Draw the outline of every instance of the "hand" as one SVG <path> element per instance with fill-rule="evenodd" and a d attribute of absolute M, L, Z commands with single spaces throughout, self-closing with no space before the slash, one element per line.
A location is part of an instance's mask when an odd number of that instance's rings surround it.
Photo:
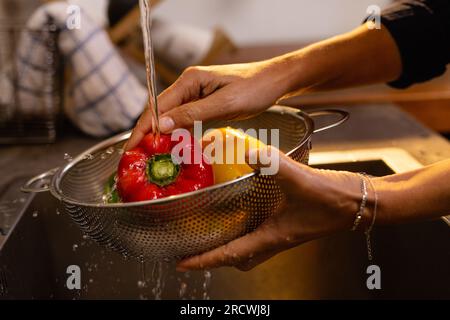
<path fill-rule="evenodd" d="M 187 69 L 174 84 L 164 91 L 158 98 L 158 102 L 160 117 L 160 128 L 163 133 L 168 133 L 179 127 L 191 127 L 195 121 L 205 121 L 215 119 L 240 119 L 254 115 L 263 111 L 272 105 L 289 90 L 289 83 L 291 79 L 284 63 L 279 60 L 274 59 L 265 61 L 252 63 L 204 67 L 192 67 Z M 144 135 L 151 130 L 151 110 L 146 109 L 141 116 L 125 149 L 130 149 L 137 145 Z"/>
<path fill-rule="evenodd" d="M 196 269 L 208 269 L 223 266 L 234 266 L 242 270 L 249 270 L 280 252 L 314 239 L 352 228 L 361 197 L 361 178 L 353 173 L 314 169 L 299 163 L 280 152 L 279 160 L 279 172 L 275 177 L 287 196 L 286 206 L 260 226 L 254 231 L 223 246 L 206 253 L 180 261 L 177 266 L 178 271 L 184 271 Z M 272 146 L 270 152 L 279 152 Z"/>
<path fill-rule="evenodd" d="M 301 94 L 307 92 L 320 91 L 395 80 L 401 75 L 401 58 L 396 44 L 386 27 L 375 31 L 363 24 L 351 32 L 316 43 L 296 51 L 268 60 L 252 63 L 204 67 L 192 67 L 187 69 L 176 82 L 158 97 L 160 120 L 160 127 L 163 133 L 168 133 L 179 127 L 190 127 L 195 120 L 200 120 L 244 118 L 261 112 L 286 95 Z M 151 111 L 146 109 L 140 118 L 126 147 L 127 150 L 136 146 L 143 137 L 151 128 Z"/>

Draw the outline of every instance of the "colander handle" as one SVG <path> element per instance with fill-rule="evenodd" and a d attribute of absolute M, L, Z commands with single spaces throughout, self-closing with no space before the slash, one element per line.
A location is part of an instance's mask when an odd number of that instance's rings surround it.
<path fill-rule="evenodd" d="M 54 168 L 50 170 L 34 177 L 29 180 L 21 187 L 21 191 L 27 193 L 36 193 L 45 192 L 50 190 L 51 178 L 59 169 L 60 168 Z M 39 182 L 38 186 L 34 186 Z"/>
<path fill-rule="evenodd" d="M 350 116 L 348 112 L 343 110 L 337 109 L 325 109 L 323 110 L 316 110 L 308 112 L 307 113 L 311 118 L 329 115 L 338 115 L 340 116 L 338 120 L 331 124 L 318 128 L 314 130 L 314 133 L 316 133 L 330 129 L 340 125 L 348 120 Z"/>

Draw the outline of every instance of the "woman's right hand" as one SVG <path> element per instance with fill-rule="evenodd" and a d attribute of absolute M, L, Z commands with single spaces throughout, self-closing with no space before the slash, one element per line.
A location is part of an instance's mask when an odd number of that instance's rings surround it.
<path fill-rule="evenodd" d="M 203 67 L 192 67 L 187 69 L 176 82 L 158 97 L 161 132 L 167 133 L 177 128 L 193 126 L 194 121 L 205 121 L 215 119 L 231 119 L 248 117 L 263 111 L 285 95 L 294 91 L 298 94 L 308 91 L 320 91 L 395 80 L 399 77 L 402 69 L 400 54 L 394 40 L 386 28 L 379 30 L 362 25 L 351 32 L 316 43 L 294 52 L 268 60 L 251 63 Z M 147 108 L 140 118 L 126 148 L 134 148 L 151 128 L 151 111 Z"/>
<path fill-rule="evenodd" d="M 195 121 L 206 121 L 214 119 L 240 119 L 260 113 L 272 105 L 282 96 L 290 90 L 290 73 L 286 64 L 280 59 L 274 59 L 251 63 L 203 67 L 191 67 L 186 70 L 175 83 L 163 92 L 158 98 L 160 121 L 160 128 L 163 133 L 168 133 L 177 128 L 184 127 L 191 127 Z M 134 129 L 126 149 L 130 149 L 137 145 L 144 135 L 151 130 L 151 110 L 146 108 Z"/>

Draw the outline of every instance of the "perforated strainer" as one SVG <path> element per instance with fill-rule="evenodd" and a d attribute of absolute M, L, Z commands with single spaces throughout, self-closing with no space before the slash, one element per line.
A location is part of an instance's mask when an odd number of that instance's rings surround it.
<path fill-rule="evenodd" d="M 25 192 L 35 192 L 50 191 L 57 199 L 61 200 L 67 212 L 83 231 L 87 235 L 99 243 L 128 256 L 143 258 L 149 260 L 176 259 L 200 253 L 224 244 L 255 229 L 265 220 L 276 212 L 283 203 L 284 195 L 273 178 L 254 172 L 233 181 L 212 186 L 198 191 L 156 200 L 134 203 L 104 204 L 102 200 L 105 184 L 110 176 L 116 171 L 124 142 L 129 138 L 130 133 L 124 133 L 109 139 L 84 152 L 64 167 L 51 170 L 32 179 L 21 189 Z M 343 123 L 349 117 L 346 112 L 338 110 L 321 111 L 307 114 L 292 108 L 276 106 L 253 118 L 239 121 L 225 121 L 209 123 L 204 129 L 228 126 L 245 130 L 250 129 L 279 129 L 280 137 L 280 149 L 299 162 L 308 163 L 311 134 Z M 331 113 L 340 115 L 340 119 L 331 125 L 314 131 L 314 123 L 311 117 Z"/>

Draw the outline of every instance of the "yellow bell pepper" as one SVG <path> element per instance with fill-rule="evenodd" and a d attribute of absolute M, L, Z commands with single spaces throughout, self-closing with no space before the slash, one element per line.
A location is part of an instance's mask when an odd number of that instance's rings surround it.
<path fill-rule="evenodd" d="M 263 144 L 262 142 L 249 135 L 245 134 L 243 131 L 234 129 L 230 127 L 224 127 L 226 128 L 215 129 L 208 132 L 202 137 L 202 146 L 205 154 L 209 153 L 213 155 L 214 160 L 211 164 L 213 168 L 215 184 L 217 184 L 233 180 L 252 172 L 253 170 L 245 161 L 245 155 L 249 148 L 257 148 Z M 222 147 L 222 152 L 220 152 L 220 147 Z"/>

